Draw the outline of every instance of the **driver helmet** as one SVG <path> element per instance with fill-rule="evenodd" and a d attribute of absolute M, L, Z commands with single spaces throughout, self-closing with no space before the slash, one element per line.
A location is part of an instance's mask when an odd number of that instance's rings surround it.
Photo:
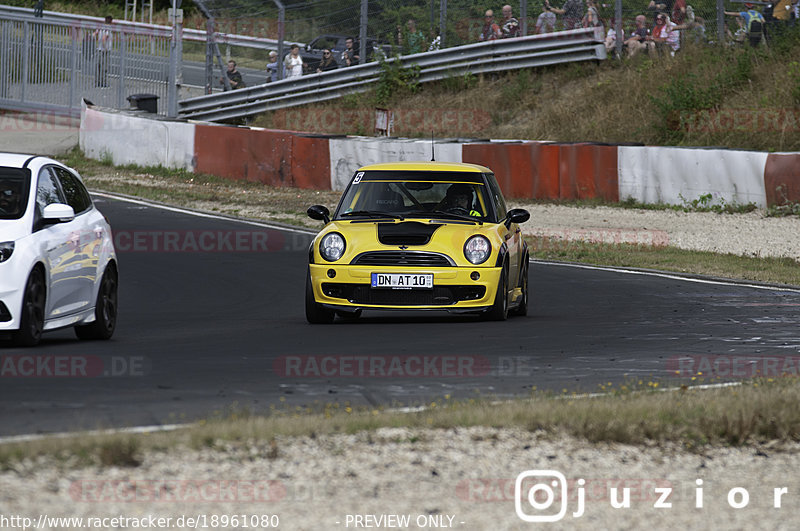
<path fill-rule="evenodd" d="M 456 204 L 458 200 L 457 198 L 465 198 L 468 200 L 468 204 L 466 208 L 471 208 L 473 193 L 472 186 L 464 183 L 456 183 L 449 187 L 446 193 L 446 197 L 448 204 L 452 205 Z"/>

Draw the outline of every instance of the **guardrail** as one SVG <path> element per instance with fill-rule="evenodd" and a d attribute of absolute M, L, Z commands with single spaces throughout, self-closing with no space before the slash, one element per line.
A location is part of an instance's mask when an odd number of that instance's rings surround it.
<path fill-rule="evenodd" d="M 227 44 L 267 50 L 277 49 L 278 40 L 217 32 L 214 37 L 218 44 Z M 104 24 L 104 18 L 50 11 L 45 10 L 40 20 L 51 21 L 77 25 L 87 24 L 93 28 Z M 173 28 L 166 26 L 119 20 L 114 20 L 114 25 L 137 30 L 136 31 L 171 32 Z M 0 5 L 0 16 L 16 17 L 21 18 L 33 17 L 33 9 L 12 6 Z M 205 30 L 183 28 L 183 40 L 198 42 L 206 42 L 207 34 Z M 284 41 L 284 47 L 293 44 L 297 44 L 302 47 L 304 43 L 289 41 Z"/>
<path fill-rule="evenodd" d="M 404 67 L 420 66 L 418 82 L 428 82 L 461 75 L 497 72 L 569 62 L 606 59 L 606 51 L 603 41 L 602 28 L 585 28 L 554 33 L 479 43 L 401 57 Z M 289 79 L 239 90 L 185 99 L 179 102 L 179 114 L 185 118 L 215 121 L 245 117 L 268 111 L 338 98 L 345 94 L 365 91 L 378 80 L 380 66 L 376 61 L 372 63 Z M 391 64 L 395 57 L 385 60 Z"/>

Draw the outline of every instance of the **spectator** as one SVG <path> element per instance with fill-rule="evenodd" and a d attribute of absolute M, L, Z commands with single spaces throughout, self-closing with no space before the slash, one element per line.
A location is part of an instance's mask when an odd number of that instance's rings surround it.
<path fill-rule="evenodd" d="M 761 44 L 763 40 L 765 19 L 761 13 L 754 9 L 754 5 L 750 3 L 744 3 L 748 11 L 736 12 L 731 12 L 725 11 L 725 15 L 734 16 L 740 21 L 740 25 L 744 28 L 746 37 L 752 47 L 756 47 Z"/>
<path fill-rule="evenodd" d="M 107 15 L 104 22 L 104 26 L 95 31 L 94 36 L 96 41 L 97 51 L 97 76 L 95 80 L 95 85 L 99 87 L 108 87 L 108 77 L 109 55 L 113 47 L 113 38 L 110 28 L 113 21 L 112 16 Z"/>
<path fill-rule="evenodd" d="M 408 55 L 420 53 L 425 49 L 425 41 L 423 32 L 416 28 L 416 24 L 414 19 L 409 19 L 406 25 L 407 29 L 407 33 L 403 41 L 405 45 L 404 48 L 404 52 Z"/>
<path fill-rule="evenodd" d="M 336 61 L 330 49 L 323 49 L 323 57 L 319 64 L 318 68 L 316 70 L 317 73 L 329 71 L 337 69 L 339 65 Z"/>
<path fill-rule="evenodd" d="M 348 37 L 345 42 L 345 49 L 341 55 L 341 65 L 344 67 L 348 67 L 358 65 L 360 61 L 360 57 L 354 47 L 354 40 L 352 37 Z"/>
<path fill-rule="evenodd" d="M 671 22 L 667 13 L 659 13 L 656 18 L 656 24 L 653 29 L 650 39 L 656 43 L 656 50 L 663 54 L 667 52 L 673 57 L 680 47 L 680 33 L 676 30 L 678 26 Z"/>
<path fill-rule="evenodd" d="M 671 19 L 675 24 L 680 25 L 684 24 L 687 20 L 687 6 L 685 0 L 675 0 L 675 2 L 672 11 L 672 15 Z"/>
<path fill-rule="evenodd" d="M 246 86 L 244 82 L 241 74 L 236 68 L 236 62 L 233 60 L 229 60 L 227 64 L 227 68 L 226 75 L 229 81 L 232 90 L 243 88 Z M 224 87 L 224 78 L 220 78 L 220 82 Z"/>
<path fill-rule="evenodd" d="M 616 48 L 617 36 L 615 26 L 615 19 L 612 18 L 609 27 L 605 40 L 605 47 L 608 55 L 612 55 L 616 56 Z M 624 43 L 624 28 L 622 31 L 622 40 Z"/>
<path fill-rule="evenodd" d="M 646 19 L 645 15 L 637 15 L 635 19 L 636 26 L 630 38 L 624 41 L 624 44 L 628 51 L 628 56 L 633 57 L 638 53 L 645 50 L 651 53 L 655 50 L 655 42 L 649 39 L 650 35 L 648 30 L 646 27 Z"/>
<path fill-rule="evenodd" d="M 543 11 L 537 18 L 535 29 L 535 34 L 540 34 L 549 33 L 555 31 L 556 16 L 545 2 L 543 7 Z"/>
<path fill-rule="evenodd" d="M 521 33 L 519 22 L 516 18 L 512 16 L 512 7 L 509 5 L 505 5 L 502 9 L 503 19 L 501 27 L 501 38 L 512 38 L 519 37 Z"/>
<path fill-rule="evenodd" d="M 695 16 L 694 21 L 691 32 L 689 36 L 693 42 L 697 44 L 701 44 L 706 42 L 706 33 L 705 22 L 703 18 L 699 16 Z"/>
<path fill-rule="evenodd" d="M 480 35 L 479 36 L 479 41 L 488 41 L 497 39 L 501 37 L 501 31 L 499 26 L 494 22 L 493 11 L 491 10 L 486 10 L 484 18 L 484 25 Z"/>
<path fill-rule="evenodd" d="M 654 25 L 657 21 L 657 17 L 662 13 L 667 13 L 672 12 L 673 0 L 650 0 L 647 10 L 654 11 Z"/>
<path fill-rule="evenodd" d="M 428 47 L 428 51 L 435 51 L 441 49 L 441 35 L 440 28 L 436 27 L 431 29 L 431 39 L 430 43 Z"/>
<path fill-rule="evenodd" d="M 278 73 L 279 75 L 278 66 L 278 55 L 276 51 L 271 51 L 269 54 L 269 61 L 266 67 L 267 76 L 266 83 L 278 81 Z"/>
<path fill-rule="evenodd" d="M 603 25 L 600 19 L 595 0 L 586 0 L 586 4 L 587 10 L 582 20 L 582 27 L 586 28 L 591 27 L 602 27 Z"/>
<path fill-rule="evenodd" d="M 564 30 L 578 29 L 581 28 L 581 22 L 583 18 L 583 6 L 580 0 L 567 0 L 561 8 L 557 8 L 550 6 L 549 0 L 545 0 L 546 8 L 557 14 L 564 16 Z"/>
<path fill-rule="evenodd" d="M 284 78 L 288 79 L 302 76 L 304 63 L 302 59 L 299 55 L 299 46 L 296 44 L 291 44 L 290 53 L 285 56 L 284 61 L 284 66 L 286 74 Z"/>

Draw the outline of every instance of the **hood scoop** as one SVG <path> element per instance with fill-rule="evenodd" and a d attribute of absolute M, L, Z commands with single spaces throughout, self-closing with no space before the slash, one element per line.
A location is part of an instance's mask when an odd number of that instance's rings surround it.
<path fill-rule="evenodd" d="M 378 234 L 378 238 L 381 244 L 394 246 L 401 245 L 417 246 L 426 245 L 430 240 L 434 232 L 443 225 L 439 224 L 425 224 L 417 222 L 402 222 L 398 223 L 381 223 L 377 225 Z"/>

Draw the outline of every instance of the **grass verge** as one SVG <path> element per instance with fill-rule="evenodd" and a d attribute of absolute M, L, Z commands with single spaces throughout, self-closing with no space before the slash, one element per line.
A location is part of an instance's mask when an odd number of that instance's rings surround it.
<path fill-rule="evenodd" d="M 790 258 L 756 257 L 743 256 L 702 251 L 689 251 L 667 246 L 597 243 L 577 241 L 565 241 L 552 238 L 526 236 L 532 258 L 548 260 L 587 263 L 589 264 L 659 270 L 726 278 L 750 280 L 759 282 L 800 285 L 800 266 L 797 261 Z"/>
<path fill-rule="evenodd" d="M 274 441 L 276 437 L 305 437 L 376 430 L 385 427 L 402 427 L 412 429 L 455 429 L 460 427 L 483 426 L 498 428 L 520 428 L 546 436 L 568 434 L 588 441 L 633 444 L 679 443 L 689 451 L 699 450 L 708 445 L 755 445 L 773 442 L 792 443 L 800 439 L 800 380 L 793 378 L 751 379 L 738 386 L 697 390 L 684 386 L 662 393 L 657 383 L 640 381 L 616 387 L 604 386 L 607 394 L 588 398 L 534 391 L 531 398 L 499 402 L 481 398 L 457 401 L 447 397 L 418 412 L 398 413 L 382 409 L 354 408 L 346 404 L 329 404 L 319 407 L 275 407 L 270 416 L 256 416 L 240 411 L 221 417 L 197 423 L 183 430 L 145 434 L 122 434 L 91 436 L 76 434 L 75 438 L 47 439 L 0 445 L 0 469 L 13 469 L 15 462 L 43 455 L 54 456 L 70 469 L 91 466 L 136 467 L 148 452 L 182 448 L 227 448 L 231 443 L 246 445 L 261 441 Z M 279 456 L 278 443 L 273 443 L 268 459 Z"/>

